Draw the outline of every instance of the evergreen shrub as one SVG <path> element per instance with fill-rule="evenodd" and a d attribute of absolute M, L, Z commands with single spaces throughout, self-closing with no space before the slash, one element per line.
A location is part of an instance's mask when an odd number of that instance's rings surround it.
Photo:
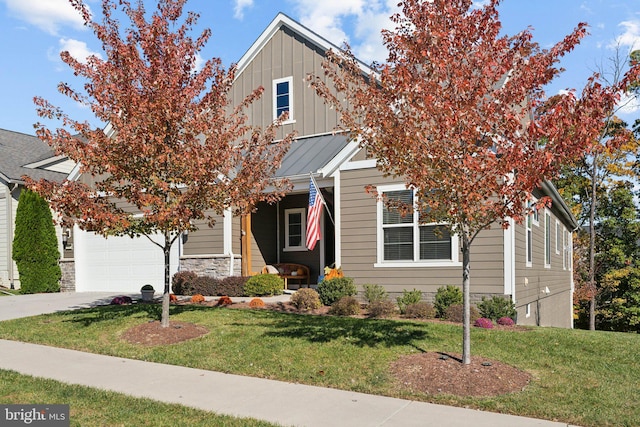
<path fill-rule="evenodd" d="M 246 296 L 270 296 L 282 294 L 284 289 L 284 280 L 275 274 L 260 274 L 250 277 L 246 282 L 244 288 L 244 292 Z"/>
<path fill-rule="evenodd" d="M 403 294 L 397 297 L 397 303 L 401 314 L 405 314 L 407 306 L 413 304 L 420 302 L 422 298 L 422 291 L 415 289 L 411 291 L 403 290 Z"/>
<path fill-rule="evenodd" d="M 341 298 L 347 296 L 353 296 L 357 294 L 357 290 L 352 277 L 340 277 L 339 278 L 327 279 L 321 281 L 317 288 L 318 293 L 321 301 L 324 305 L 330 306 Z"/>
<path fill-rule="evenodd" d="M 436 315 L 441 318 L 445 317 L 445 314 L 448 308 L 452 305 L 458 305 L 463 303 L 463 295 L 461 289 L 455 286 L 451 285 L 439 287 L 436 293 L 434 300 L 434 306 L 436 310 Z"/>

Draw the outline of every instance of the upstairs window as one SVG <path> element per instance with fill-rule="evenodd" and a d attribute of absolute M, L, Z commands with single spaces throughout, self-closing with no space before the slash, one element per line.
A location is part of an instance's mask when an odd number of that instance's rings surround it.
<path fill-rule="evenodd" d="M 288 120 L 284 123 L 292 122 L 294 121 L 293 108 L 293 88 L 292 84 L 293 80 L 291 76 L 284 78 L 273 80 L 273 104 L 274 120 L 278 119 L 283 113 L 288 112 Z"/>

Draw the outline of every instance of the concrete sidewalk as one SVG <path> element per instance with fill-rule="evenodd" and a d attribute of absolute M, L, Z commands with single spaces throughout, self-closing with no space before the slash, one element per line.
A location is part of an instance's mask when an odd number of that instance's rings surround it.
<path fill-rule="evenodd" d="M 260 419 L 287 426 L 350 426 L 380 426 L 387 427 L 428 426 L 531 427 L 535 426 L 552 427 L 566 426 L 566 424 L 392 398 L 284 382 L 247 377 L 100 355 L 19 342 L 0 340 L 0 368 L 34 376 L 54 379 L 67 383 L 84 385 L 170 403 L 176 403 L 222 414 Z M 67 306 L 63 302 L 73 301 L 73 307 L 89 306 L 100 301 L 110 300 L 111 295 L 85 295 L 84 304 L 72 297 L 48 300 L 43 309 Z M 8 297 L 0 297 L 0 314 L 9 303 Z M 37 304 L 33 298 L 27 305 Z"/>

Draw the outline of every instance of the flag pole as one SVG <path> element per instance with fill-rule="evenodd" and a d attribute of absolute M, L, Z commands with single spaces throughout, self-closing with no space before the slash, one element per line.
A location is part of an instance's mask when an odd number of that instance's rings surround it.
<path fill-rule="evenodd" d="M 326 208 L 326 211 L 333 225 L 335 226 L 335 222 L 333 219 L 328 206 L 314 177 L 312 172 L 309 172 L 310 178 L 314 185 L 316 189 L 318 195 L 322 201 L 322 202 Z"/>

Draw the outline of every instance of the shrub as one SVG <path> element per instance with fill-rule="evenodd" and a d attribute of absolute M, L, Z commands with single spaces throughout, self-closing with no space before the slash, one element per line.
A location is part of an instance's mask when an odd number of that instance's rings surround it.
<path fill-rule="evenodd" d="M 113 298 L 110 304 L 113 305 L 123 305 L 130 304 L 132 303 L 132 299 L 128 296 L 118 296 L 114 298 Z"/>
<path fill-rule="evenodd" d="M 318 292 L 313 289 L 309 288 L 302 288 L 293 294 L 290 301 L 298 310 L 311 310 L 319 308 L 322 306 Z"/>
<path fill-rule="evenodd" d="M 203 295 L 199 294 L 196 294 L 191 297 L 191 302 L 194 303 L 201 303 L 205 301 L 205 299 Z"/>
<path fill-rule="evenodd" d="M 421 301 L 419 302 L 410 304 L 406 306 L 405 313 L 405 317 L 412 318 L 431 319 L 435 317 L 435 310 L 434 305 L 425 301 Z"/>
<path fill-rule="evenodd" d="M 370 304 L 374 302 L 388 300 L 388 294 L 384 287 L 380 285 L 376 284 L 364 284 L 363 287 L 364 291 L 363 295 L 365 300 Z"/>
<path fill-rule="evenodd" d="M 397 303 L 401 314 L 404 314 L 408 305 L 417 303 L 421 301 L 422 297 L 422 292 L 416 289 L 411 291 L 403 290 L 403 294 L 397 298 Z"/>
<path fill-rule="evenodd" d="M 189 295 L 189 293 L 185 292 L 185 287 L 189 287 L 190 289 L 191 283 L 199 276 L 195 273 L 190 271 L 179 271 L 173 275 L 172 280 L 172 290 L 175 294 L 184 295 Z"/>
<path fill-rule="evenodd" d="M 265 306 L 265 304 L 263 300 L 259 298 L 254 298 L 249 302 L 249 306 L 252 308 L 261 308 Z"/>
<path fill-rule="evenodd" d="M 246 282 L 244 288 L 244 292 L 246 296 L 269 296 L 282 294 L 284 289 L 284 280 L 277 275 L 273 274 L 260 274 L 250 277 Z"/>
<path fill-rule="evenodd" d="M 60 288 L 61 270 L 59 263 L 60 255 L 58 248 L 58 242 L 50 208 L 47 202 L 38 194 L 27 189 L 23 189 L 20 194 L 15 220 L 15 230 L 12 249 L 12 256 L 17 265 L 20 281 L 20 293 L 29 294 L 47 292 L 59 292 Z"/>
<path fill-rule="evenodd" d="M 502 317 L 497 320 L 497 322 L 498 324 L 504 326 L 514 326 L 515 324 L 514 320 L 510 317 Z"/>
<path fill-rule="evenodd" d="M 217 295 L 226 295 L 232 297 L 239 297 L 244 295 L 244 288 L 247 281 L 249 277 L 237 276 L 231 276 L 218 280 L 217 287 L 216 286 Z"/>
<path fill-rule="evenodd" d="M 348 316 L 355 315 L 359 314 L 361 310 L 360 303 L 352 296 L 345 296 L 334 302 L 334 303 L 329 310 L 329 314 L 341 316 Z"/>
<path fill-rule="evenodd" d="M 445 312 L 444 319 L 454 322 L 461 323 L 463 322 L 463 304 L 454 304 L 449 306 Z M 473 305 L 470 308 L 470 322 L 473 323 L 477 319 L 481 317 L 477 309 Z"/>
<path fill-rule="evenodd" d="M 218 295 L 217 291 L 217 287 L 219 280 L 213 277 L 209 276 L 199 276 L 191 282 L 189 286 L 185 286 L 185 290 L 188 291 L 187 295 L 193 295 L 198 294 L 212 296 Z"/>
<path fill-rule="evenodd" d="M 463 303 L 463 296 L 462 291 L 458 287 L 451 285 L 446 285 L 448 286 L 443 286 L 438 289 L 434 299 L 434 306 L 436 311 L 436 315 L 441 318 L 446 317 L 445 315 L 448 308 L 452 305 L 458 305 Z"/>
<path fill-rule="evenodd" d="M 347 296 L 356 296 L 357 290 L 352 278 L 346 277 L 342 277 L 340 278 L 326 279 L 321 281 L 317 288 L 320 299 L 323 305 L 331 306 L 332 305 L 341 298 Z"/>
<path fill-rule="evenodd" d="M 486 329 L 492 329 L 494 326 L 492 320 L 484 317 L 483 317 L 476 319 L 473 326 Z"/>
<path fill-rule="evenodd" d="M 233 304 L 233 303 L 230 297 L 228 296 L 221 296 L 218 301 L 217 304 L 217 306 L 225 306 Z"/>
<path fill-rule="evenodd" d="M 387 318 L 392 316 L 396 313 L 397 309 L 397 305 L 390 300 L 380 300 L 369 303 L 368 308 L 369 316 L 376 318 Z"/>
<path fill-rule="evenodd" d="M 493 296 L 490 298 L 483 297 L 482 302 L 478 304 L 478 308 L 482 317 L 488 318 L 494 320 L 504 317 L 509 317 L 513 319 L 516 315 L 516 311 L 514 303 L 508 299 L 498 296 Z"/>

